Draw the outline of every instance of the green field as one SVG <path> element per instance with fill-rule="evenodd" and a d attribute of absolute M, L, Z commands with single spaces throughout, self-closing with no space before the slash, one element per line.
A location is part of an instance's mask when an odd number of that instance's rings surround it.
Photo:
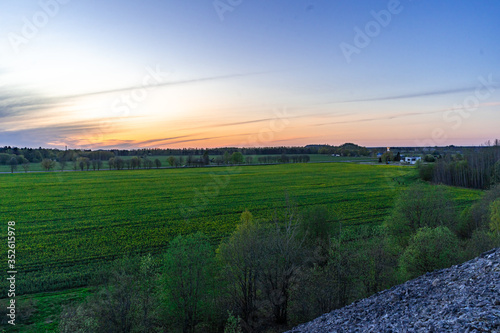
<path fill-rule="evenodd" d="M 340 217 L 344 226 L 345 237 L 352 238 L 369 234 L 371 229 L 382 222 L 392 206 L 397 191 L 413 180 L 414 169 L 407 167 L 342 163 L 298 164 L 260 166 L 88 172 L 56 172 L 0 175 L 0 220 L 6 226 L 9 220 L 16 221 L 16 263 L 19 274 L 18 293 L 29 293 L 85 286 L 91 274 L 105 263 L 126 253 L 156 253 L 162 251 L 174 236 L 202 230 L 216 243 L 233 231 L 242 211 L 248 209 L 258 218 L 270 218 L 277 207 L 283 206 L 286 192 L 300 209 L 306 206 L 327 205 L 332 216 Z M 461 206 L 478 198 L 479 192 L 454 188 L 455 198 Z M 0 254 L 6 258 L 6 246 Z M 2 282 L 2 297 L 6 290 Z"/>
<path fill-rule="evenodd" d="M 7 221 L 16 221 L 16 258 L 17 270 L 16 293 L 21 303 L 28 301 L 24 307 L 35 309 L 29 326 L 20 325 L 18 331 L 42 331 L 55 329 L 62 305 L 84 297 L 90 291 L 74 288 L 87 286 L 91 275 L 124 253 L 160 253 L 174 236 L 201 230 L 210 237 L 215 245 L 233 231 L 243 210 L 249 209 L 255 217 L 269 220 L 275 211 L 284 205 L 286 193 L 300 210 L 308 206 L 326 205 L 332 218 L 339 218 L 342 222 L 342 238 L 347 241 L 358 241 L 363 245 L 365 237 L 380 237 L 375 227 L 380 225 L 392 207 L 397 193 L 416 180 L 415 168 L 406 166 L 369 165 L 349 163 L 309 163 L 284 165 L 108 171 L 96 172 L 52 172 L 0 175 L 0 218 L 7 231 Z M 462 208 L 479 198 L 482 192 L 457 188 L 449 188 L 457 205 Z M 4 278 L 0 285 L 2 297 L 6 297 L 7 286 Z M 5 245 L 0 252 L 3 258 L 7 255 Z"/>

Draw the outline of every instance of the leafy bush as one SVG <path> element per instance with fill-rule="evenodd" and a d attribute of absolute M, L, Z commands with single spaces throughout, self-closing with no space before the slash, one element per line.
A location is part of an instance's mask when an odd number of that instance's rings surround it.
<path fill-rule="evenodd" d="M 423 180 L 426 181 L 430 181 L 433 179 L 434 169 L 434 164 L 427 164 L 419 163 L 418 166 L 419 177 Z"/>
<path fill-rule="evenodd" d="M 414 278 L 428 272 L 453 265 L 459 260 L 459 254 L 457 250 L 459 246 L 457 237 L 446 227 L 441 226 L 436 228 L 423 227 L 412 237 L 407 248 L 400 259 L 400 267 L 404 275 L 408 278 Z"/>
<path fill-rule="evenodd" d="M 454 206 L 448 195 L 442 187 L 436 186 L 428 186 L 424 184 L 416 184 L 403 191 L 397 200 L 392 214 L 386 219 L 385 224 L 389 233 L 396 241 L 399 246 L 405 248 L 410 238 L 419 228 L 426 227 L 430 227 L 447 226 L 451 228 L 456 225 L 456 218 Z"/>

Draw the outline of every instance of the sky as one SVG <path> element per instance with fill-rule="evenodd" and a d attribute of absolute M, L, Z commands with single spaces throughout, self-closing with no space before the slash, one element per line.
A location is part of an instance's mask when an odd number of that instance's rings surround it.
<path fill-rule="evenodd" d="M 500 2 L 496 0 L 475 1 L 455 0 L 358 0 L 274 0 L 157 1 L 77 0 L 5 0 L 0 3 L 0 146 L 97 149 L 294 146 L 351 142 L 366 146 L 419 146 L 478 145 L 500 137 Z"/>

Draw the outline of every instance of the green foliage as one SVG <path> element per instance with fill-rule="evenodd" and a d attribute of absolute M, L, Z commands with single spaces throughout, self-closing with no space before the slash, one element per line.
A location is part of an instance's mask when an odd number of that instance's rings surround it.
<path fill-rule="evenodd" d="M 221 244 L 219 250 L 220 257 L 229 286 L 229 292 L 233 300 L 234 305 L 242 316 L 243 321 L 248 325 L 252 326 L 252 318 L 257 309 L 258 281 L 262 270 L 263 248 L 263 243 L 262 238 L 263 230 L 259 222 L 253 219 L 252 214 L 246 211 L 241 214 L 240 223 L 229 239 Z"/>
<path fill-rule="evenodd" d="M 17 170 L 18 162 L 18 161 L 16 157 L 12 157 L 9 162 L 10 167 L 11 171 L 11 173 L 12 173 Z"/>
<path fill-rule="evenodd" d="M 284 211 L 281 217 L 275 217 L 275 229 L 267 232 L 264 238 L 263 247 L 263 253 L 261 281 L 262 289 L 271 306 L 276 325 L 288 325 L 288 319 L 289 301 L 290 291 L 295 285 L 297 273 L 305 259 L 302 241 L 297 237 L 298 221 L 299 217 L 294 207 L 287 202 L 287 206 Z"/>
<path fill-rule="evenodd" d="M 323 205 L 322 206 L 308 207 L 304 210 L 303 210 L 299 228 L 300 235 L 306 240 L 307 246 L 317 242 L 328 242 L 332 233 L 333 229 L 333 221 L 330 220 L 329 212 L 327 206 Z"/>
<path fill-rule="evenodd" d="M 204 235 L 200 233 L 196 233 L 188 236 L 178 236 L 171 242 L 164 256 L 164 273 L 163 277 L 164 287 L 164 302 L 168 318 L 174 327 L 182 328 L 182 332 L 194 332 L 196 325 L 200 322 L 208 312 L 206 299 L 208 295 L 212 292 L 210 283 L 213 273 L 214 253 L 210 244 Z"/>
<path fill-rule="evenodd" d="M 491 232 L 497 235 L 500 235 L 500 198 L 493 201 L 490 205 L 490 224 L 489 224 Z"/>
<path fill-rule="evenodd" d="M 477 225 L 472 217 L 472 206 L 468 207 L 462 211 L 458 220 L 457 233 L 461 238 L 471 238 L 473 233 L 477 229 Z"/>
<path fill-rule="evenodd" d="M 126 254 L 163 252 L 176 235 L 202 231 L 214 246 L 234 231 L 242 211 L 247 207 L 259 220 L 271 220 L 277 202 L 282 202 L 283 192 L 287 189 L 303 210 L 327 205 L 330 217 L 341 216 L 347 222 L 342 226 L 343 242 L 362 242 L 371 237 L 373 227 L 381 224 L 391 209 L 399 188 L 393 180 L 394 176 L 412 183 L 413 170 L 405 167 L 363 165 L 344 163 L 319 163 L 233 168 L 206 168 L 92 172 L 36 173 L 0 175 L 0 220 L 7 221 L 14 220 L 23 239 L 18 246 L 23 255 L 17 258 L 17 271 L 24 276 L 18 282 L 19 293 L 61 290 L 89 285 L 90 277 L 101 267 L 108 267 L 113 260 Z M 478 191 L 453 188 L 452 193 L 460 205 L 465 206 L 478 198 Z M 204 187 L 211 184 L 220 184 L 218 195 L 205 196 Z M 183 204 L 193 208 L 194 213 L 186 221 L 179 211 Z M 0 289 L 5 294 L 6 281 L 0 281 Z M 0 255 L 7 256 L 6 248 L 1 248 Z"/>
<path fill-rule="evenodd" d="M 56 163 L 56 162 L 50 159 L 43 159 L 41 163 L 42 168 L 46 171 L 50 171 L 51 170 L 55 167 Z"/>
<path fill-rule="evenodd" d="M 426 181 L 430 181 L 433 179 L 434 167 L 435 167 L 434 164 L 424 164 L 419 162 L 417 163 L 418 173 L 419 171 L 419 176 L 422 180 Z"/>
<path fill-rule="evenodd" d="M 385 152 L 381 157 L 381 161 L 384 163 L 390 162 L 390 161 L 394 160 L 394 156 L 393 152 L 388 151 L 390 152 Z"/>
<path fill-rule="evenodd" d="M 99 332 L 99 324 L 97 318 L 94 317 L 94 314 L 89 304 L 81 304 L 77 305 L 73 305 L 65 306 L 60 316 L 59 333 L 95 333 Z"/>
<path fill-rule="evenodd" d="M 500 184 L 500 160 L 498 160 L 495 164 L 493 168 L 493 172 L 492 181 L 493 184 Z"/>
<path fill-rule="evenodd" d="M 94 293 L 87 298 L 83 303 L 71 305 L 65 308 L 61 314 L 59 327 L 61 332 L 107 332 L 114 333 L 137 332 L 152 332 L 159 328 L 157 322 L 158 313 L 157 288 L 158 283 L 156 267 L 151 257 L 147 256 L 140 258 L 125 257 L 114 262 L 111 269 L 103 271 L 104 284 Z"/>
<path fill-rule="evenodd" d="M 470 238 L 466 242 L 465 250 L 464 255 L 464 260 L 468 260 L 472 259 L 485 252 L 492 249 L 492 248 L 500 246 L 500 243 L 489 233 L 483 230 L 475 230 Z"/>
<path fill-rule="evenodd" d="M 228 317 L 226 325 L 224 329 L 224 333 L 243 333 L 240 324 L 241 319 L 238 315 L 238 317 L 234 317 L 233 313 L 228 311 Z"/>
<path fill-rule="evenodd" d="M 234 152 L 231 156 L 231 163 L 234 164 L 242 164 L 244 162 L 244 158 L 242 153 L 240 152 Z"/>
<path fill-rule="evenodd" d="M 400 259 L 400 266 L 404 275 L 408 278 L 414 278 L 428 272 L 456 264 L 460 257 L 459 248 L 459 243 L 457 237 L 446 227 L 440 226 L 436 228 L 423 227 L 412 237 L 406 249 Z"/>
<path fill-rule="evenodd" d="M 429 154 L 428 154 L 424 157 L 424 161 L 427 162 L 431 162 L 431 163 L 436 161 L 436 159 L 433 155 Z"/>
<path fill-rule="evenodd" d="M 491 187 L 490 190 L 486 191 L 481 199 L 463 211 L 461 215 L 458 229 L 458 233 L 461 237 L 470 238 L 474 232 L 474 231 L 479 230 L 485 231 L 489 229 L 492 222 L 492 210 L 494 206 L 494 202 L 500 198 L 500 185 Z"/>
<path fill-rule="evenodd" d="M 386 220 L 385 224 L 389 233 L 397 242 L 402 248 L 406 247 L 410 238 L 419 228 L 445 226 L 452 228 L 456 225 L 456 215 L 453 203 L 443 187 L 420 184 L 415 184 L 403 191 L 397 200 L 392 214 Z"/>

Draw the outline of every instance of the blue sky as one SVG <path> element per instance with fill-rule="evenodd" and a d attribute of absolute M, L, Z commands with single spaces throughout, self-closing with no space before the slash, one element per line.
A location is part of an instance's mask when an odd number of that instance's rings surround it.
<path fill-rule="evenodd" d="M 499 1 L 425 1 L 421 0 L 381 1 L 265 1 L 261 0 L 179 1 L 88 1 L 68 0 L 19 1 L 10 0 L 0 3 L 0 145 L 89 148 L 260 146 L 355 142 L 366 146 L 477 145 L 498 137 L 500 98 L 500 5 Z"/>

